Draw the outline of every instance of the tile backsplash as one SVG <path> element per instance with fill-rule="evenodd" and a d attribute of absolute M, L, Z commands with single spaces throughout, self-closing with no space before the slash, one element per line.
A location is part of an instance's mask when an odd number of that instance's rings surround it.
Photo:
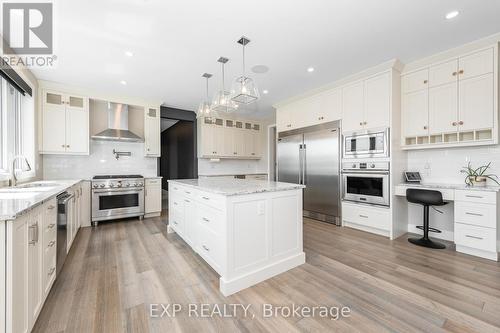
<path fill-rule="evenodd" d="M 500 176 L 500 145 L 493 146 L 471 147 L 440 149 L 433 149 L 410 151 L 408 153 L 408 166 L 407 170 L 420 172 L 424 182 L 431 183 L 453 183 L 460 184 L 464 183 L 465 175 L 460 173 L 460 169 L 468 164 L 469 160 L 474 168 L 491 162 L 491 169 L 487 172 Z M 490 186 L 495 184 L 488 180 Z"/>
<path fill-rule="evenodd" d="M 69 179 L 73 178 L 90 179 L 95 175 L 112 174 L 139 174 L 148 177 L 157 176 L 157 158 L 150 158 L 144 157 L 144 143 L 138 143 L 116 142 L 106 141 L 100 141 L 90 140 L 90 156 L 64 155 L 43 155 L 43 175 L 44 179 Z M 121 156 L 118 160 L 114 157 L 113 150 L 131 152 L 131 156 Z"/>

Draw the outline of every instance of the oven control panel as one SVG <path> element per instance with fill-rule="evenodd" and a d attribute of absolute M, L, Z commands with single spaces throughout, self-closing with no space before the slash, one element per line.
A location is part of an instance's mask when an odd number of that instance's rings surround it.
<path fill-rule="evenodd" d="M 92 188 L 95 189 L 109 189 L 132 188 L 142 188 L 144 185 L 144 179 L 111 179 L 107 180 L 93 180 L 92 183 Z"/>
<path fill-rule="evenodd" d="M 373 162 L 346 162 L 342 163 L 342 170 L 345 171 L 351 171 L 349 170 L 356 171 L 389 171 L 389 162 L 371 161 Z"/>

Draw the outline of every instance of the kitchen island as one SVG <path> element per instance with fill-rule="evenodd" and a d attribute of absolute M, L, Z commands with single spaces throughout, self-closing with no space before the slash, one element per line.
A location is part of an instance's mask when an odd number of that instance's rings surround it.
<path fill-rule="evenodd" d="M 222 294 L 227 296 L 300 265 L 305 262 L 305 255 L 303 251 L 302 194 L 303 185 L 259 180 L 249 180 L 208 178 L 206 179 L 169 180 L 169 219 L 168 232 L 175 232 L 220 275 L 219 288 Z"/>

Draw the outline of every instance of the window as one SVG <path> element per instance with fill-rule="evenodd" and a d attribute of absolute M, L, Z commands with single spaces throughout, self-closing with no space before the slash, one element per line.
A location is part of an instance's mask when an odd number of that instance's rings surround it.
<path fill-rule="evenodd" d="M 26 178 L 35 176 L 35 127 L 34 100 L 31 96 L 22 94 L 2 78 L 0 82 L 0 178 L 5 179 L 10 177 L 11 162 L 15 155 L 22 155 L 26 157 L 31 167 L 31 171 L 18 174 L 18 178 Z"/>

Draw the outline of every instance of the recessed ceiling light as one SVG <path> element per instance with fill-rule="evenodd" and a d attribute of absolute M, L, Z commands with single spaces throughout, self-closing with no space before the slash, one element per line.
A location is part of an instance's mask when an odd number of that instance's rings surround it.
<path fill-rule="evenodd" d="M 459 11 L 455 11 L 457 10 L 453 11 L 452 11 L 447 14 L 446 14 L 445 18 L 449 20 L 454 18 L 458 16 L 459 15 Z"/>
<path fill-rule="evenodd" d="M 314 70 L 314 67 L 311 67 L 307 68 L 307 70 L 309 73 L 314 72 L 315 68 Z"/>
<path fill-rule="evenodd" d="M 267 90 L 263 90 L 263 94 L 267 94 L 270 92 Z"/>
<path fill-rule="evenodd" d="M 120 83 L 123 85 L 127 85 L 127 82 L 125 80 L 121 80 Z"/>
<path fill-rule="evenodd" d="M 134 55 L 133 52 L 129 51 L 125 51 L 125 55 L 129 57 L 132 57 Z"/>

